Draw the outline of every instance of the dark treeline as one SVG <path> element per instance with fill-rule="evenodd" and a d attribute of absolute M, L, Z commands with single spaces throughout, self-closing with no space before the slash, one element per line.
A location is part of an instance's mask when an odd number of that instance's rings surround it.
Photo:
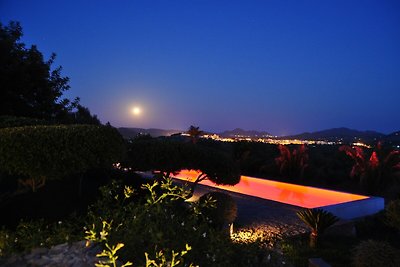
<path fill-rule="evenodd" d="M 63 97 L 63 93 L 70 89 L 68 77 L 61 75 L 62 66 L 54 67 L 53 65 L 57 56 L 53 53 L 47 61 L 35 45 L 28 47 L 20 41 L 23 34 L 21 25 L 17 22 L 12 21 L 7 25 L 0 24 L 0 116 L 6 116 L 6 119 L 17 117 L 24 117 L 42 120 L 55 124 L 101 124 L 96 116 L 91 114 L 88 108 L 81 105 L 78 97 L 71 101 L 67 98 Z"/>

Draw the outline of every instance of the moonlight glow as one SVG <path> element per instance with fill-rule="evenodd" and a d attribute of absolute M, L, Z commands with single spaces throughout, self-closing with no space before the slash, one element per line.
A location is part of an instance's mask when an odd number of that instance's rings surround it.
<path fill-rule="evenodd" d="M 141 111 L 140 107 L 134 107 L 132 108 L 132 112 L 135 116 L 139 116 L 140 115 L 142 111 Z"/>

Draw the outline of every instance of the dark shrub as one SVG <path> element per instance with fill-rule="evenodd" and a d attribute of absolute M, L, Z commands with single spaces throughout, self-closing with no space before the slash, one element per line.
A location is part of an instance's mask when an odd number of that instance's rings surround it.
<path fill-rule="evenodd" d="M 392 201 L 387 205 L 386 210 L 386 216 L 388 225 L 393 227 L 400 231 L 400 199 Z"/>
<path fill-rule="evenodd" d="M 396 267 L 400 265 L 399 251 L 388 243 L 383 241 L 368 240 L 366 241 L 362 241 L 355 249 L 353 259 L 354 266 L 359 267 L 374 267 L 379 266 L 392 267 Z"/>
<path fill-rule="evenodd" d="M 205 216 L 209 218 L 210 224 L 217 228 L 221 228 L 226 225 L 234 222 L 237 216 L 237 205 L 234 199 L 229 195 L 225 193 L 219 192 L 211 192 L 206 194 L 205 194 L 199 198 L 200 203 L 204 202 L 211 197 L 212 200 L 215 200 L 215 208 L 210 207 L 205 209 L 202 211 Z"/>

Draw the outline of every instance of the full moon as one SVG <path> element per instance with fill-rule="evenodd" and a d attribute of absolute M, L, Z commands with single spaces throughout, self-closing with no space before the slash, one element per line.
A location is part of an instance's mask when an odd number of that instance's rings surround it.
<path fill-rule="evenodd" d="M 140 115 L 141 113 L 141 109 L 138 107 L 133 107 L 132 109 L 132 113 L 136 116 Z"/>

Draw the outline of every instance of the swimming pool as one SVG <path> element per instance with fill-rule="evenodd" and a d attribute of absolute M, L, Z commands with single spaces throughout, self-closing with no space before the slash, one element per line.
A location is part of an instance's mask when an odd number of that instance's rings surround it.
<path fill-rule="evenodd" d="M 384 208 L 384 199 L 377 197 L 372 197 L 329 190 L 307 186 L 303 186 L 246 176 L 241 176 L 240 182 L 234 186 L 220 185 L 216 185 L 208 180 L 203 180 L 200 184 L 228 191 L 251 196 L 305 208 L 321 208 L 331 212 L 337 216 L 344 219 L 349 219 L 369 215 L 378 212 Z M 200 172 L 192 170 L 181 170 L 174 178 L 191 182 L 195 181 Z"/>

